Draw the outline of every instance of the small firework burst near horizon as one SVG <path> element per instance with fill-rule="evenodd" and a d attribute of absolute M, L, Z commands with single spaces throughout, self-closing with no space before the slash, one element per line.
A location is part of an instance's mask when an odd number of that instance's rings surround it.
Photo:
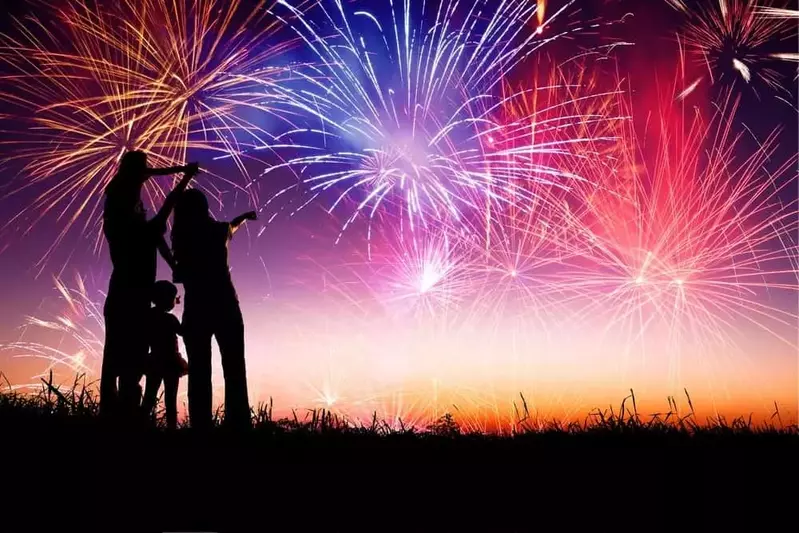
<path fill-rule="evenodd" d="M 0 35 L 0 63 L 6 67 L 0 82 L 0 100 L 5 103 L 3 147 L 12 150 L 3 161 L 5 168 L 17 171 L 17 180 L 8 186 L 12 194 L 30 193 L 33 197 L 22 209 L 6 217 L 3 228 L 17 238 L 33 230 L 44 217 L 51 216 L 58 222 L 59 232 L 38 263 L 40 273 L 55 249 L 74 230 L 77 238 L 89 238 L 97 250 L 102 244 L 99 213 L 105 187 L 115 173 L 123 152 L 140 149 L 148 153 L 150 166 L 185 165 L 188 156 L 196 157 L 203 152 L 230 154 L 238 172 L 229 178 L 207 175 L 198 181 L 211 195 L 226 190 L 240 190 L 257 204 L 257 190 L 246 186 L 251 180 L 244 164 L 246 147 L 263 144 L 271 137 L 262 124 L 276 111 L 262 104 L 262 94 L 288 71 L 278 60 L 295 42 L 291 39 L 271 40 L 280 27 L 267 13 L 267 2 L 243 5 L 242 1 L 198 0 L 175 2 L 152 0 L 91 3 L 85 0 L 69 0 L 59 7 L 47 6 L 16 21 L 10 32 Z M 151 180 L 144 191 L 150 204 L 163 197 L 168 182 Z"/>
<path fill-rule="evenodd" d="M 99 377 L 103 351 L 104 335 L 104 321 L 102 309 L 103 293 L 94 294 L 87 288 L 86 281 L 78 274 L 71 285 L 59 278 L 53 280 L 62 307 L 50 317 L 28 316 L 22 328 L 22 335 L 18 341 L 0 345 L 0 350 L 9 353 L 16 358 L 44 361 L 40 371 L 31 378 L 36 379 L 52 373 L 60 379 L 70 379 L 77 375 L 84 375 L 93 381 Z M 43 337 L 53 338 L 52 342 L 44 342 Z"/>
<path fill-rule="evenodd" d="M 378 278 L 386 276 L 385 283 L 378 282 L 385 306 L 391 311 L 395 312 L 400 320 L 410 318 L 420 324 L 435 324 L 452 313 L 457 313 L 459 307 L 470 295 L 473 285 L 465 266 L 463 239 L 442 231 L 432 231 L 422 235 L 415 235 L 405 238 L 397 237 L 391 253 L 386 257 L 375 261 L 378 265 Z"/>

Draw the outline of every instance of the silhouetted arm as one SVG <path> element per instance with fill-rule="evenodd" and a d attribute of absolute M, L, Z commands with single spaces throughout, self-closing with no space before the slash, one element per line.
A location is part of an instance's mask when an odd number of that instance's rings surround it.
<path fill-rule="evenodd" d="M 148 177 L 153 176 L 162 176 L 180 173 L 187 170 L 187 166 L 174 166 L 176 167 L 156 168 L 147 168 L 146 172 L 145 172 Z"/>
<path fill-rule="evenodd" d="M 173 272 L 177 266 L 173 255 L 171 250 L 163 236 L 159 236 L 157 247 L 159 252 L 163 258 L 167 263 Z"/>
<path fill-rule="evenodd" d="M 235 232 L 245 221 L 250 220 L 257 220 L 257 214 L 255 211 L 251 211 L 238 216 L 230 222 L 231 229 L 231 233 L 235 233 Z"/>
<path fill-rule="evenodd" d="M 181 193 L 184 192 L 192 178 L 196 175 L 197 172 L 187 171 L 182 179 L 174 189 L 167 195 L 163 205 L 156 215 L 151 221 L 158 227 L 166 230 L 166 223 L 179 198 Z"/>

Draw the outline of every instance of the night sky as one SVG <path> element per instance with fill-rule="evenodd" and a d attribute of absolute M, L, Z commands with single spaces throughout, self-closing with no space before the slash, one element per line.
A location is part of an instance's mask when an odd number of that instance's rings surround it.
<path fill-rule="evenodd" d="M 702 353 L 687 345 L 680 350 L 683 376 L 673 381 L 672 354 L 659 337 L 650 340 L 645 355 L 616 341 L 607 350 L 598 348 L 591 327 L 560 320 L 545 333 L 528 325 L 518 328 L 516 315 L 528 321 L 534 313 L 510 313 L 498 307 L 490 323 L 491 335 L 480 329 L 487 321 L 442 330 L 438 321 L 400 319 L 401 327 L 386 329 L 384 318 L 395 307 L 379 302 L 357 283 L 359 275 L 372 276 L 366 284 L 378 293 L 397 277 L 389 267 L 375 276 L 367 261 L 367 225 L 358 220 L 335 245 L 338 233 L 352 210 L 326 212 L 336 195 L 324 197 L 292 217 L 285 210 L 269 221 L 275 209 L 265 201 L 294 178 L 287 172 L 257 176 L 276 160 L 265 152 L 246 162 L 259 200 L 216 179 L 214 174 L 244 183 L 230 159 L 215 160 L 210 153 L 190 149 L 189 157 L 208 171 L 197 179 L 199 185 L 220 191 L 212 205 L 216 218 L 228 220 L 246 210 L 259 209 L 261 216 L 236 235 L 230 246 L 230 264 L 245 316 L 252 401 L 273 397 L 279 407 L 325 405 L 359 417 L 371 410 L 412 417 L 432 416 L 450 402 L 473 407 L 475 423 L 490 425 L 500 419 L 479 413 L 507 408 L 512 395 L 531 390 L 542 412 L 568 416 L 623 397 L 630 387 L 640 389 L 653 406 L 684 387 L 698 391 L 705 407 L 758 413 L 774 400 L 796 409 L 798 375 L 795 348 L 761 330 L 745 330 L 740 348 Z M 598 45 L 619 42 L 604 61 L 590 63 L 600 85 L 610 86 L 618 72 L 629 84 L 637 131 L 654 130 L 656 105 L 678 80 L 680 57 L 677 39 L 685 29 L 685 16 L 661 0 L 577 1 L 556 28 L 625 19 L 621 22 L 552 41 L 508 73 L 505 81 L 524 84 L 542 64 L 557 64 Z M 46 321 L 69 314 L 69 307 L 54 287 L 54 276 L 72 288 L 78 274 L 100 310 L 111 270 L 106 247 L 96 248 L 97 230 L 72 229 L 43 265 L 38 262 L 67 221 L 49 215 L 32 226 L 27 216 L 10 222 L 1 234 L 0 343 L 31 342 L 55 346 L 69 354 L 82 349 L 72 336 L 35 327 L 21 328 L 30 315 Z M 746 133 L 733 155 L 743 158 L 758 147 L 752 136 L 763 139 L 780 127 L 777 147 L 764 168 L 771 172 L 797 152 L 796 63 L 769 60 L 786 85 L 781 92 L 765 85 L 755 73 L 749 84 L 732 69 L 714 72 L 716 84 L 709 83 L 708 68 L 689 49 L 685 67 L 687 80 L 704 79 L 685 100 L 685 107 L 709 111 L 727 89 L 742 99 L 732 129 Z M 49 366 L 45 360 L 18 357 L 31 351 L 17 345 L 0 353 L 0 370 L 15 386 L 30 383 Z M 796 266 L 786 259 L 781 282 L 787 285 L 771 295 L 789 317 L 779 333 L 796 344 Z M 1 158 L 17 154 L 15 131 L 30 126 L 14 105 L 3 110 Z M 42 192 L 35 186 L 1 199 L 0 212 L 5 224 Z M 11 16 L 51 16 L 46 7 L 14 4 L 0 16 L 0 32 L 17 35 Z M 18 160 L 3 165 L 3 184 L 9 192 L 27 180 Z M 796 161 L 781 179 L 790 183 L 777 196 L 796 213 Z M 8 63 L 0 62 L 2 98 L 6 101 L 20 88 Z M 764 53 L 797 53 L 796 29 L 785 41 L 769 40 Z M 383 237 L 392 233 L 390 217 L 373 234 L 379 254 L 391 254 L 391 246 L 380 247 Z M 281 127 L 280 122 L 250 110 L 246 116 L 267 130 Z M 300 44 L 278 60 L 288 62 L 313 59 Z M 518 346 L 536 346 L 542 336 L 559 338 L 551 352 Z M 84 325 L 102 340 L 100 325 L 80 313 Z M 658 146 L 657 135 L 639 135 L 650 151 Z M 54 369 L 67 381 L 75 373 L 61 364 Z M 556 13 L 563 2 L 547 2 L 547 14 Z M 159 278 L 170 278 L 167 266 L 159 263 Z M 99 370 L 97 355 L 87 364 Z M 217 359 L 215 380 L 222 381 Z M 787 246 L 795 258 L 796 242 Z"/>

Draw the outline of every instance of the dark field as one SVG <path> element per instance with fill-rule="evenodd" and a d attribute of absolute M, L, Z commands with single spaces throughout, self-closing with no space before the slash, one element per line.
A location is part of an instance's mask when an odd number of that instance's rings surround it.
<path fill-rule="evenodd" d="M 646 419 L 636 413 L 632 395 L 611 412 L 596 412 L 580 424 L 551 423 L 542 429 L 531 427 L 512 436 L 464 434 L 453 417 L 445 417 L 425 430 L 391 431 L 377 420 L 369 427 L 353 427 L 323 411 L 275 421 L 268 406 L 255 409 L 253 430 L 235 435 L 222 427 L 202 435 L 185 428 L 169 434 L 158 419 L 135 428 L 110 427 L 98 420 L 96 399 L 86 388 L 60 389 L 45 384 L 38 395 L 1 394 L 0 399 L 0 430 L 4 443 L 3 488 L 0 516 L 0 531 L 318 531 L 387 530 L 418 531 L 569 531 L 587 524 L 594 530 L 628 528 L 655 532 L 675 522 L 690 530 L 708 523 L 713 531 L 728 524 L 756 526 L 762 531 L 793 522 L 799 455 L 799 430 L 781 422 L 777 412 L 770 423 L 756 424 L 748 419 L 695 421 L 692 415 L 680 418 L 667 414 Z"/>

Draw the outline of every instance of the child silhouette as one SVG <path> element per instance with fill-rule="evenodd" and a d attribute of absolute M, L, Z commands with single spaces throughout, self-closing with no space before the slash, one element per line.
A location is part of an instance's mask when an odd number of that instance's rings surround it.
<path fill-rule="evenodd" d="M 177 392 L 180 378 L 188 373 L 188 365 L 179 352 L 177 336 L 182 334 L 181 325 L 177 317 L 170 312 L 179 301 L 177 287 L 167 280 L 160 280 L 154 284 L 152 299 L 154 305 L 151 309 L 148 322 L 148 338 L 150 353 L 146 371 L 146 388 L 142 405 L 145 414 L 150 416 L 157 402 L 158 391 L 163 380 L 167 425 L 169 429 L 177 429 Z"/>

